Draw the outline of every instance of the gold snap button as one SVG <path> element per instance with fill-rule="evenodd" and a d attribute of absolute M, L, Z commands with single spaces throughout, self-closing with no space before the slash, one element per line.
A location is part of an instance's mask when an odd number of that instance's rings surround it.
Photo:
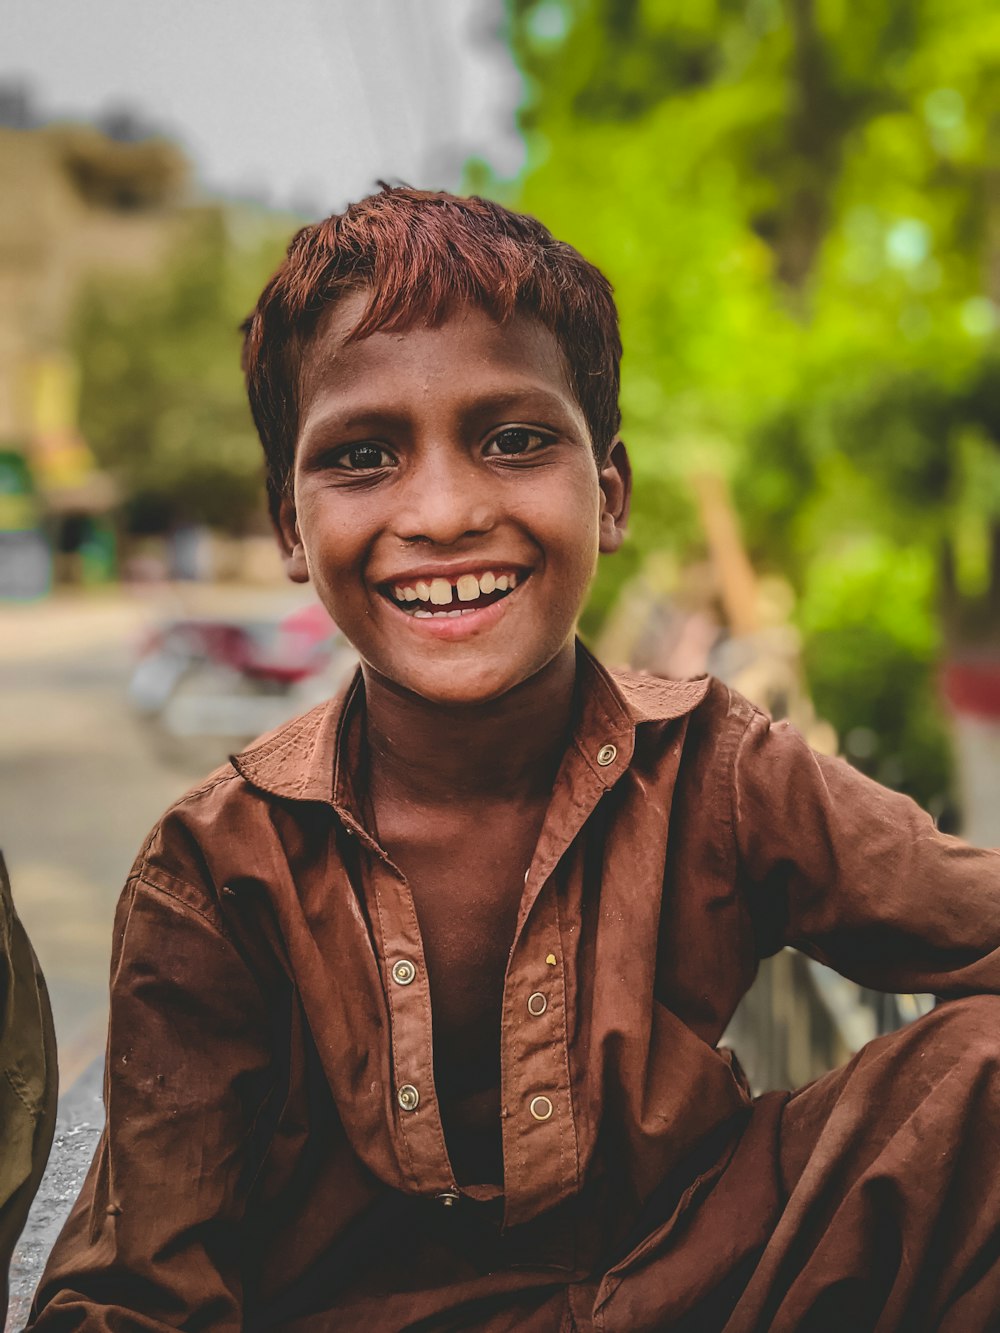
<path fill-rule="evenodd" d="M 606 744 L 599 749 L 597 756 L 597 761 L 600 766 L 607 766 L 613 763 L 617 755 L 617 748 L 612 744 Z"/>
<path fill-rule="evenodd" d="M 529 1110 L 532 1116 L 538 1121 L 546 1121 L 553 1115 L 553 1105 L 549 1098 L 543 1095 L 539 1095 L 532 1098 L 529 1104 Z"/>
<path fill-rule="evenodd" d="M 408 985 L 415 979 L 416 973 L 416 967 L 409 959 L 400 959 L 393 965 L 391 974 L 395 982 L 402 986 Z"/>
<path fill-rule="evenodd" d="M 412 1111 L 416 1109 L 419 1103 L 419 1093 L 416 1087 L 412 1085 L 403 1085 L 398 1089 L 397 1099 L 401 1108 L 406 1111 Z"/>
<path fill-rule="evenodd" d="M 542 992 L 535 992 L 527 999 L 527 1006 L 529 1013 L 533 1016 L 541 1016 L 547 1010 L 547 998 Z"/>

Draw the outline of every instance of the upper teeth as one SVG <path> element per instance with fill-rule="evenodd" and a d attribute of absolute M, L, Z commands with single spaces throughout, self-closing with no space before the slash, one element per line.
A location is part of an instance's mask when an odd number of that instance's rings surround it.
<path fill-rule="evenodd" d="M 515 573 L 497 574 L 491 570 L 481 575 L 465 574 L 457 577 L 454 584 L 442 577 L 435 577 L 429 581 L 419 580 L 413 585 L 393 585 L 393 594 L 397 601 L 411 602 L 418 600 L 438 606 L 445 606 L 452 603 L 455 593 L 459 602 L 470 602 L 482 594 L 488 594 L 497 591 L 508 591 L 516 587 L 517 577 Z"/>

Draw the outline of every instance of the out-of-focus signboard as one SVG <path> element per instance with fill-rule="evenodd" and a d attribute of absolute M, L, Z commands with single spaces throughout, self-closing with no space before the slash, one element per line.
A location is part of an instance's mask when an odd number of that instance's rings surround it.
<path fill-rule="evenodd" d="M 48 590 L 51 580 L 51 559 L 49 547 L 39 526 L 40 516 L 39 505 L 25 457 L 20 451 L 0 448 L 0 599 L 27 599 L 41 596 Z"/>

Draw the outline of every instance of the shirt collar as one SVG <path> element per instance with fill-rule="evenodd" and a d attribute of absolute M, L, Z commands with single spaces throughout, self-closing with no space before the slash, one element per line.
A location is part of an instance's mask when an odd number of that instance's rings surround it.
<path fill-rule="evenodd" d="M 333 807 L 346 821 L 360 831 L 361 820 L 354 801 L 352 777 L 357 758 L 357 746 L 351 743 L 364 701 L 363 680 L 359 669 L 347 687 L 328 702 L 293 720 L 231 758 L 234 768 L 251 786 L 278 798 L 323 802 Z M 687 715 L 701 702 L 709 688 L 709 679 L 673 680 L 630 671 L 609 671 L 578 641 L 579 706 L 573 742 L 604 785 L 610 787 L 631 763 L 637 725 L 666 722 Z"/>

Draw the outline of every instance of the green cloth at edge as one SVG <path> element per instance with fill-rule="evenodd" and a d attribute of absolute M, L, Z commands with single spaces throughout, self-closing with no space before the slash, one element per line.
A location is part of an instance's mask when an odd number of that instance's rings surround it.
<path fill-rule="evenodd" d="M 47 989 L 39 966 L 27 936 L 15 912 L 6 865 L 0 853 L 0 1329 L 5 1322 L 9 1295 L 9 1263 L 43 1174 L 54 1134 L 58 1089 L 55 1034 Z"/>

